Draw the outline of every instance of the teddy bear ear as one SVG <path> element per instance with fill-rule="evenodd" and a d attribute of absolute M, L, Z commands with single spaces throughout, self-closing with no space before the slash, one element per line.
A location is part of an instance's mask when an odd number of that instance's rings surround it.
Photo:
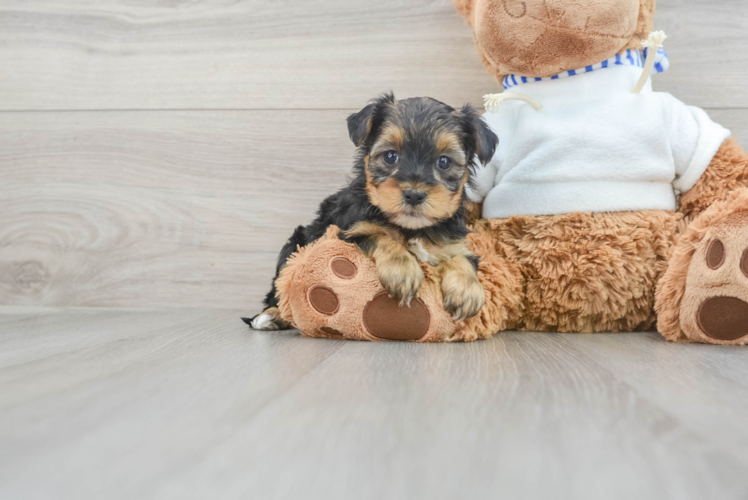
<path fill-rule="evenodd" d="M 627 45 L 621 50 L 632 49 L 637 50 L 641 49 L 641 41 L 646 39 L 653 29 L 654 18 L 656 7 L 656 0 L 640 0 L 640 6 L 636 29 L 635 32 Z"/>
<path fill-rule="evenodd" d="M 473 12 L 476 0 L 453 0 L 456 8 L 459 14 L 463 16 L 470 26 L 474 25 L 473 24 Z"/>

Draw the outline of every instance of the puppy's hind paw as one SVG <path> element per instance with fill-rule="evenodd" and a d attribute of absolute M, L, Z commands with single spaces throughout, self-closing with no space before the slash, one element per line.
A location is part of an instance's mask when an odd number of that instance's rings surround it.
<path fill-rule="evenodd" d="M 276 308 L 269 308 L 252 318 L 241 318 L 245 323 L 249 325 L 252 329 L 260 331 L 268 331 L 292 329 L 292 325 L 280 318 L 280 311 Z"/>

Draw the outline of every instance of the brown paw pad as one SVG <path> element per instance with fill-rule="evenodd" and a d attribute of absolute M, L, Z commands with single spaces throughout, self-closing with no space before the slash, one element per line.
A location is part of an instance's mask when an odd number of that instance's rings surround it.
<path fill-rule="evenodd" d="M 717 340 L 732 341 L 748 335 L 748 303 L 735 297 L 712 297 L 705 300 L 699 308 L 697 316 L 699 326 L 703 333 L 712 338 Z"/>
<path fill-rule="evenodd" d="M 314 309 L 320 313 L 327 315 L 334 315 L 339 309 L 340 303 L 336 294 L 332 289 L 322 286 L 314 286 L 309 292 L 308 300 Z"/>
<path fill-rule="evenodd" d="M 717 270 L 724 264 L 726 257 L 725 247 L 721 240 L 715 239 L 710 244 L 707 250 L 706 259 L 708 267 L 713 270 Z"/>
<path fill-rule="evenodd" d="M 330 264 L 332 272 L 339 278 L 349 280 L 355 277 L 357 272 L 357 269 L 354 263 L 347 259 L 343 257 L 338 257 L 333 259 Z"/>
<path fill-rule="evenodd" d="M 418 340 L 424 337 L 428 331 L 430 322 L 430 314 L 424 303 L 418 297 L 412 300 L 410 307 L 406 306 L 400 307 L 397 300 L 388 296 L 387 292 L 379 292 L 366 306 L 363 313 L 364 326 L 369 333 L 377 338 L 389 340 Z"/>

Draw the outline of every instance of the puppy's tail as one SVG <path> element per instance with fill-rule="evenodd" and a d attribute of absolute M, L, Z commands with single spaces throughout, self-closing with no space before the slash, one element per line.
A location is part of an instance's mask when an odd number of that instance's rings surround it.
<path fill-rule="evenodd" d="M 265 310 L 261 313 L 251 318 L 246 318 L 242 317 L 241 320 L 255 330 L 286 330 L 293 329 L 293 325 L 284 320 L 280 316 L 280 312 L 276 307 L 272 307 Z"/>

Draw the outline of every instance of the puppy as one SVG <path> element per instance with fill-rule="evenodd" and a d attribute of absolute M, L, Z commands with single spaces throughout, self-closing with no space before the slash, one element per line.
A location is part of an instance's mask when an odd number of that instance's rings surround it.
<path fill-rule="evenodd" d="M 415 296 L 424 277 L 417 259 L 435 265 L 441 283 L 445 309 L 458 321 L 477 315 L 484 303 L 484 291 L 477 277 L 478 257 L 470 252 L 465 244 L 467 204 L 464 188 L 471 180 L 476 158 L 485 165 L 492 158 L 499 140 L 472 107 L 467 104 L 459 111 L 431 98 L 415 98 L 397 101 L 391 93 L 371 101 L 363 110 L 347 118 L 350 138 L 357 147 L 352 179 L 349 185 L 323 201 L 314 220 L 310 225 L 298 227 L 281 251 L 272 288 L 265 300 L 265 311 L 251 319 L 243 320 L 259 331 L 292 328 L 280 318 L 275 282 L 291 253 L 323 236 L 328 226 L 335 225 L 341 229 L 341 238 L 354 243 L 375 261 L 382 286 L 403 305 L 408 305 Z"/>

